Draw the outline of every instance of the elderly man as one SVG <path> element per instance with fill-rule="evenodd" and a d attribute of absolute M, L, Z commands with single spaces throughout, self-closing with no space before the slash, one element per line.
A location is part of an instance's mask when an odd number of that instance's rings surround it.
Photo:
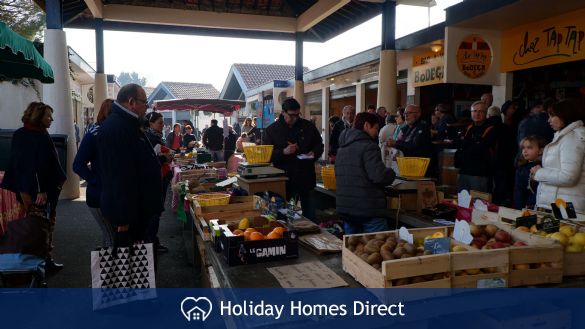
<path fill-rule="evenodd" d="M 102 189 L 100 200 L 102 214 L 112 225 L 117 233 L 119 245 L 128 245 L 133 242 L 146 240 L 147 236 L 146 232 L 151 220 L 163 211 L 161 166 L 152 146 L 142 131 L 141 126 L 147 107 L 147 98 L 143 88 L 135 84 L 127 84 L 121 88 L 112 107 L 112 112 L 101 125 L 97 139 Z"/>
<path fill-rule="evenodd" d="M 433 151 L 433 147 L 431 139 L 431 130 L 429 125 L 423 120 L 421 120 L 421 111 L 420 107 L 414 104 L 411 104 L 406 107 L 404 112 L 406 124 L 402 129 L 402 138 L 397 141 L 393 139 L 389 139 L 386 143 L 388 147 L 393 147 L 401 151 L 407 157 L 418 157 L 431 158 Z M 430 172 L 428 169 L 426 173 Z"/>
<path fill-rule="evenodd" d="M 497 135 L 493 125 L 488 122 L 486 118 L 487 114 L 487 107 L 485 103 L 478 101 L 472 104 L 471 114 L 473 123 L 466 129 L 461 140 L 454 142 L 458 149 L 455 158 L 455 165 L 460 169 L 458 177 L 458 191 L 465 189 L 491 193 L 490 182 L 490 177 L 493 173 L 493 163 L 496 156 L 496 151 Z"/>
<path fill-rule="evenodd" d="M 300 117 L 300 104 L 293 98 L 287 98 L 282 105 L 282 112 L 278 120 L 267 127 L 263 137 L 263 144 L 273 145 L 272 161 L 274 166 L 285 171 L 288 179 L 286 186 L 287 198 L 300 198 L 303 216 L 311 220 L 315 220 L 315 211 L 310 195 L 316 184 L 316 177 L 314 163 L 323 154 L 323 143 L 319 132 L 313 123 Z"/>
<path fill-rule="evenodd" d="M 345 105 L 342 110 L 342 119 L 335 123 L 332 130 L 330 135 L 329 146 L 329 152 L 328 154 L 332 162 L 334 163 L 337 152 L 339 145 L 339 137 L 344 130 L 352 127 L 356 112 L 354 107 L 350 105 Z"/>
<path fill-rule="evenodd" d="M 379 128 L 382 129 L 386 124 L 387 111 L 385 107 L 383 106 L 381 106 L 377 108 L 376 113 L 379 119 L 380 123 L 380 124 Z"/>

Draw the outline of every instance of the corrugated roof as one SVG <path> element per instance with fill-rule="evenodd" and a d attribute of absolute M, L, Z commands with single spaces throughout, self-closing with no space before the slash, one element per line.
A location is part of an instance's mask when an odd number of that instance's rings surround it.
<path fill-rule="evenodd" d="M 193 83 L 179 82 L 175 82 L 163 81 L 162 83 L 176 98 L 181 99 L 189 98 L 198 99 L 217 99 L 219 96 L 219 92 L 213 85 L 209 84 Z"/>
<path fill-rule="evenodd" d="M 245 90 L 253 89 L 273 80 L 288 80 L 294 78 L 295 72 L 295 66 L 293 65 L 256 64 L 247 64 L 237 63 L 233 65 L 235 70 L 237 70 L 242 79 L 245 84 Z M 310 70 L 306 67 L 304 67 L 304 72 L 308 72 Z"/>

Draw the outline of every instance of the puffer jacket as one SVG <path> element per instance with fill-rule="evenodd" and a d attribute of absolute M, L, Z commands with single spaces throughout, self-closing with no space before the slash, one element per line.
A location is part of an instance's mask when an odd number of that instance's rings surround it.
<path fill-rule="evenodd" d="M 338 214 L 348 216 L 356 221 L 360 218 L 366 219 L 385 217 L 387 205 L 384 187 L 391 184 L 395 177 L 394 170 L 387 168 L 382 161 L 380 150 L 375 140 L 361 130 L 350 128 L 344 130 L 340 136 L 340 142 L 335 165 L 336 185 L 336 206 Z"/>
<path fill-rule="evenodd" d="M 576 121 L 559 131 L 555 133 L 553 141 L 545 147 L 542 159 L 542 168 L 536 173 L 535 178 L 539 183 L 537 194 L 537 206 L 542 208 L 551 209 L 551 203 L 554 203 L 556 198 L 561 198 L 568 202 L 572 202 L 577 212 L 585 213 L 585 128 L 582 121 Z"/>

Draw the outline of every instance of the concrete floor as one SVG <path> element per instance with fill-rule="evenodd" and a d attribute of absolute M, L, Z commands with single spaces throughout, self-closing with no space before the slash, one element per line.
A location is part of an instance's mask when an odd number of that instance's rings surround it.
<path fill-rule="evenodd" d="M 54 238 L 55 242 L 54 260 L 65 265 L 64 269 L 54 274 L 49 274 L 46 280 L 50 288 L 85 288 L 91 286 L 90 259 L 90 252 L 101 244 L 101 232 L 93 217 L 90 213 L 83 197 L 75 200 L 61 200 L 57 210 L 57 224 Z M 159 254 L 158 269 L 156 278 L 157 288 L 192 288 L 198 286 L 192 265 L 188 261 L 188 255 L 186 247 L 190 242 L 184 240 L 183 229 L 183 223 L 177 221 L 167 199 L 166 210 L 161 218 L 159 236 L 161 243 L 170 249 L 169 253 Z M 82 188 L 82 196 L 86 190 Z"/>

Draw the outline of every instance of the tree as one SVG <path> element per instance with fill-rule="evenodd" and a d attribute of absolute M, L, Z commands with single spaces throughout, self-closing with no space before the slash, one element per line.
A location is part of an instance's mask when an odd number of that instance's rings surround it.
<path fill-rule="evenodd" d="M 139 85 L 141 86 L 145 86 L 147 81 L 148 80 L 144 77 L 140 77 L 138 73 L 134 72 L 128 73 L 130 72 L 121 72 L 118 77 L 118 80 L 121 86 L 123 86 L 130 83 L 134 83 Z"/>
<path fill-rule="evenodd" d="M 32 41 L 36 39 L 41 40 L 43 35 L 42 35 L 45 25 L 45 13 L 31 0 L 0 0 L 0 20 L 6 23 L 11 29 L 25 38 Z"/>

